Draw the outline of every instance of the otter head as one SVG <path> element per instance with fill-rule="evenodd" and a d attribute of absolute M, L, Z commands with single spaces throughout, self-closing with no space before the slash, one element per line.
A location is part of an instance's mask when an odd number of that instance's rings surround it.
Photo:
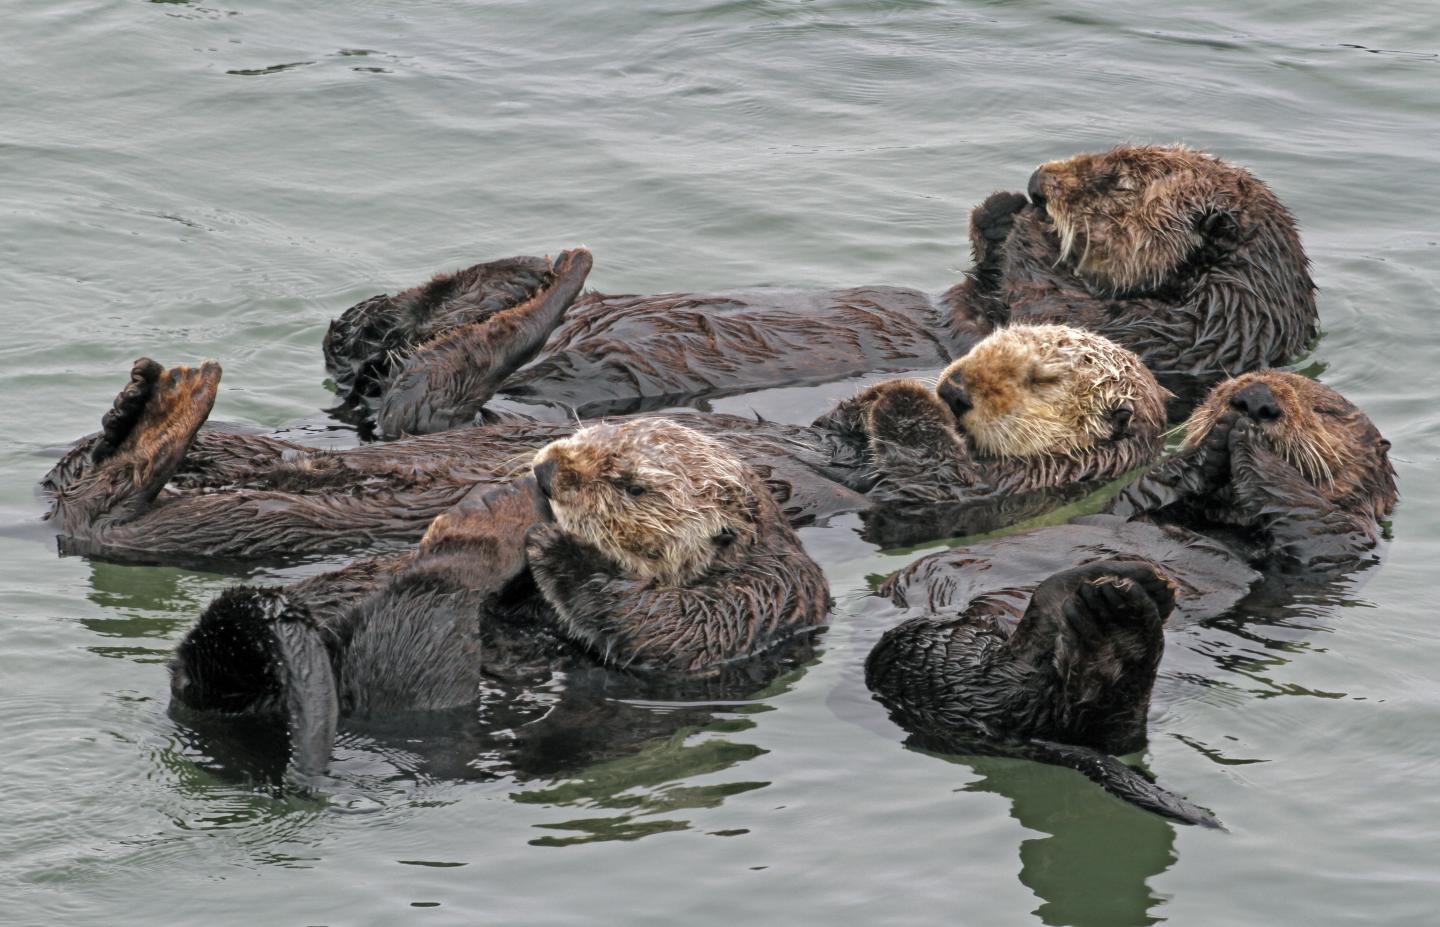
<path fill-rule="evenodd" d="M 535 477 L 561 529 L 593 545 L 638 578 L 684 585 L 718 562 L 729 561 L 755 541 L 769 496 L 757 479 L 734 454 L 714 440 L 694 430 L 663 419 L 641 419 L 621 423 L 592 425 L 542 448 L 532 461 Z"/>
<path fill-rule="evenodd" d="M 1266 447 L 1291 464 L 1326 499 L 1344 510 L 1383 519 L 1397 499 L 1393 468 L 1388 458 L 1389 441 L 1383 438 L 1366 414 L 1329 387 L 1301 375 L 1279 370 L 1264 370 L 1245 374 L 1217 385 L 1186 423 L 1187 435 L 1181 451 L 1198 449 L 1222 417 L 1232 413 L 1249 419 Z"/>
<path fill-rule="evenodd" d="M 1116 294 L 1156 291 L 1206 249 L 1223 252 L 1236 247 L 1250 221 L 1244 213 L 1262 199 L 1266 215 L 1288 227 L 1295 250 L 1300 248 L 1289 215 L 1264 184 L 1242 169 L 1200 152 L 1178 146 L 1127 146 L 1042 164 L 1030 178 L 1028 192 L 1033 204 L 1051 218 L 1060 241 L 1061 261 L 1069 261 L 1076 274 L 1100 291 Z"/>
<path fill-rule="evenodd" d="M 1049 455 L 1079 460 L 1102 454 L 1120 454 L 1124 470 L 1148 461 L 1158 451 L 1168 394 L 1135 354 L 1096 334 L 1056 324 L 1000 328 L 943 371 L 936 389 L 979 454 L 993 457 L 1025 458 Z"/>

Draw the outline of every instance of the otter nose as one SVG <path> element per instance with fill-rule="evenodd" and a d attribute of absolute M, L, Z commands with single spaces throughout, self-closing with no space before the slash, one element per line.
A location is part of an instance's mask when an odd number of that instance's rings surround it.
<path fill-rule="evenodd" d="M 1264 383 L 1254 383 L 1241 390 L 1230 399 L 1230 406 L 1258 422 L 1272 421 L 1281 418 L 1283 414 L 1273 393 Z"/>
<path fill-rule="evenodd" d="M 1043 167 L 1033 172 L 1029 180 L 1027 190 L 1030 199 L 1034 206 L 1043 209 L 1046 205 L 1047 198 L 1044 192 L 1045 171 Z"/>
<path fill-rule="evenodd" d="M 552 458 L 546 460 L 534 466 L 533 471 L 537 485 L 545 498 L 550 499 L 552 492 L 552 481 L 557 466 Z"/>
<path fill-rule="evenodd" d="M 959 377 L 950 377 L 939 384 L 936 391 L 938 396 L 951 410 L 957 421 L 968 411 L 972 408 L 972 404 L 961 382 Z"/>

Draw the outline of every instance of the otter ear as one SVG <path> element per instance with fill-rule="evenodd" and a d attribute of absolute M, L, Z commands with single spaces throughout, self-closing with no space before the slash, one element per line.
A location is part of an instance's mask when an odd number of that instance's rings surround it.
<path fill-rule="evenodd" d="M 718 549 L 725 549 L 733 545 L 737 538 L 735 531 L 728 526 L 723 528 L 712 537 L 712 541 Z"/>
<path fill-rule="evenodd" d="M 1110 417 L 1112 428 L 1110 440 L 1117 441 L 1130 436 L 1129 428 L 1134 412 L 1133 406 L 1128 403 L 1124 403 L 1112 410 Z"/>

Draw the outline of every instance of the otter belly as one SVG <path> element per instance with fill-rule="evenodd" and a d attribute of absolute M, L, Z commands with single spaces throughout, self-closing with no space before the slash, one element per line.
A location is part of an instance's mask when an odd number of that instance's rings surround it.
<path fill-rule="evenodd" d="M 571 308 L 565 323 L 552 334 L 539 358 L 506 381 L 501 392 L 520 401 L 564 403 L 582 416 L 644 411 L 766 388 L 813 385 L 871 372 L 894 372 L 948 363 L 951 353 L 944 314 L 931 297 L 919 291 L 886 287 L 816 290 L 763 287 L 706 294 L 670 294 L 654 296 L 588 296 Z"/>

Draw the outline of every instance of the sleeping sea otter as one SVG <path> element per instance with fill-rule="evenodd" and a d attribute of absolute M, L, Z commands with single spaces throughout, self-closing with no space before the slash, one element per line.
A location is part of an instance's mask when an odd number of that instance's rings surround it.
<path fill-rule="evenodd" d="M 761 287 L 708 294 L 609 296 L 591 292 L 575 301 L 592 260 L 583 249 L 562 254 L 552 267 L 541 258 L 519 258 L 480 264 L 392 296 L 376 296 L 348 310 L 330 326 L 324 341 L 325 359 L 351 419 L 375 421 L 386 437 L 434 432 L 474 422 L 496 394 L 530 407 L 557 406 L 578 416 L 639 412 L 772 387 L 815 384 L 870 372 L 940 367 L 1002 323 L 1046 321 L 1092 329 L 1137 352 L 1155 371 L 1214 379 L 1282 361 L 1299 352 L 1315 334 L 1313 287 L 1291 217 L 1266 186 L 1242 169 L 1182 147 L 1124 147 L 1041 166 L 1031 183 L 1034 206 L 1017 194 L 996 194 L 975 210 L 970 228 L 976 266 L 966 280 L 937 296 L 894 287 L 808 290 Z"/>
<path fill-rule="evenodd" d="M 534 457 L 534 477 L 471 497 L 435 519 L 414 553 L 347 572 L 328 587 L 348 590 L 341 598 L 310 599 L 324 578 L 285 588 L 236 587 L 221 593 L 179 645 L 171 665 L 173 701 L 182 714 L 278 717 L 287 724 L 293 764 L 303 773 L 321 773 L 328 766 L 338 718 L 461 709 L 477 702 L 482 676 L 511 674 L 524 661 L 562 667 L 586 664 L 663 677 L 706 675 L 778 648 L 821 627 L 829 606 L 826 582 L 756 475 L 717 441 L 673 423 L 651 419 L 592 426 L 545 447 Z"/>
<path fill-rule="evenodd" d="M 920 559 L 888 578 L 879 591 L 896 606 L 924 612 L 889 631 L 870 657 L 866 674 L 877 697 L 893 708 L 897 721 L 920 737 L 974 744 L 994 738 L 981 726 L 952 723 L 946 718 L 966 719 L 946 701 L 956 695 L 946 674 L 966 674 L 976 658 L 975 624 L 1002 638 L 1039 595 L 1035 588 L 1056 570 L 1105 563 L 1108 571 L 1116 558 L 1155 564 L 1173 584 L 1175 611 L 1186 622 L 1217 616 L 1237 604 L 1266 573 L 1290 585 L 1326 582 L 1363 566 L 1374 554 L 1382 520 L 1397 500 L 1387 443 L 1365 414 L 1329 388 L 1295 374 L 1273 370 L 1251 373 L 1219 385 L 1189 420 L 1187 438 L 1178 453 L 1128 488 L 1110 506 L 1111 514 L 1079 519 L 1067 525 L 984 541 Z M 1175 817 L 1175 809 L 1115 783 L 1129 780 L 1118 763 L 1062 753 L 1035 757 L 1075 767 L 1130 800 Z M 1140 742 L 1122 738 L 1124 744 L 1088 744 L 1102 750 L 1133 751 Z M 1014 699 L 1030 700 L 1028 677 L 1016 676 Z M 1153 638 L 1156 660 L 1162 643 Z M 1141 718 L 1145 706 L 1132 705 Z M 1143 723 L 1131 731 L 1143 736 Z"/>
<path fill-rule="evenodd" d="M 1052 503 L 1045 490 L 1082 491 L 1154 460 L 1159 451 L 1165 393 L 1134 355 L 1093 334 L 1057 326 L 1017 327 L 995 332 L 943 372 L 936 388 L 905 379 L 872 386 L 807 428 L 719 414 L 683 413 L 672 418 L 712 436 L 756 467 L 795 524 L 844 511 L 867 510 L 869 536 L 880 543 L 898 543 L 975 530 Z M 200 428 L 214 400 L 221 370 L 213 363 L 165 371 L 153 361 L 141 360 L 97 435 L 76 445 L 45 479 L 55 498 L 54 520 L 66 551 L 126 559 L 263 559 L 415 542 L 432 519 L 479 484 L 504 480 L 523 467 L 536 448 L 574 432 L 576 424 L 512 422 L 333 452 L 319 452 L 266 437 Z"/>
<path fill-rule="evenodd" d="M 1205 388 L 1226 377 L 1291 361 L 1318 335 L 1313 283 L 1292 216 L 1266 185 L 1244 169 L 1183 146 L 1126 146 L 1041 165 L 1030 178 L 1028 194 L 996 193 L 973 212 L 971 234 L 977 268 L 964 286 L 978 313 L 1021 322 L 1055 321 L 1093 330 L 1137 352 L 1167 386 L 1193 405 Z"/>

